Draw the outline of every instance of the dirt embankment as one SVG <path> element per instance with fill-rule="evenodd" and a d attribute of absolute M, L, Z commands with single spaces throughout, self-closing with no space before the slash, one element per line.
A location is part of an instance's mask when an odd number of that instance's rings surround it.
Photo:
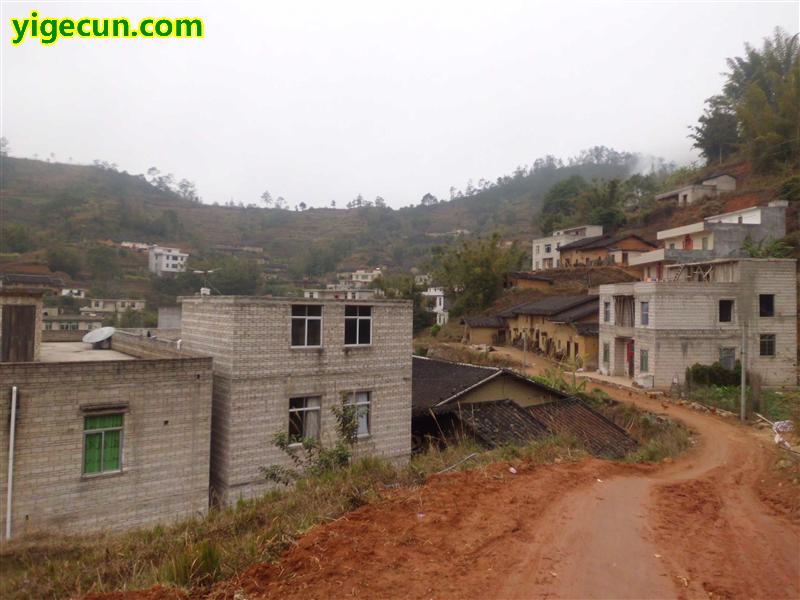
<path fill-rule="evenodd" d="M 664 408 L 662 402 L 610 388 L 606 391 L 643 408 L 679 418 L 698 433 L 699 445 L 676 462 L 657 466 L 638 466 L 597 460 L 541 466 L 522 465 L 514 475 L 502 464 L 434 477 L 424 486 L 396 491 L 378 503 L 365 506 L 332 523 L 314 528 L 277 564 L 256 564 L 236 579 L 220 583 L 211 590 L 195 591 L 190 597 L 234 600 L 332 598 L 506 598 L 800 598 L 800 522 L 794 509 L 800 502 L 798 487 L 774 479 L 771 467 L 776 455 L 769 438 L 736 423 L 674 405 Z M 160 600 L 177 597 L 160 588 L 113 598 Z"/>

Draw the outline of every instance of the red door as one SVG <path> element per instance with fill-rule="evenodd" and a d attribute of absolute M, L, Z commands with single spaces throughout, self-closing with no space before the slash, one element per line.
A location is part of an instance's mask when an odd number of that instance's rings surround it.
<path fill-rule="evenodd" d="M 683 248 L 687 250 L 692 250 L 693 248 L 693 241 L 691 236 L 687 234 L 684 238 L 683 244 Z"/>
<path fill-rule="evenodd" d="M 628 369 L 628 377 L 634 377 L 635 371 L 635 360 L 634 341 L 630 339 L 627 343 L 626 352 L 627 363 Z"/>

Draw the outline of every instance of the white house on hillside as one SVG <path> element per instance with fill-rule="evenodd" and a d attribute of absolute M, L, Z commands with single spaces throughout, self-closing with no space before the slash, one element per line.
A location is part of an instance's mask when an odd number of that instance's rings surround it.
<path fill-rule="evenodd" d="M 189 255 L 176 248 L 161 247 L 156 245 L 149 249 L 149 262 L 148 267 L 150 271 L 160 277 L 166 274 L 174 274 L 186 271 L 186 262 Z"/>

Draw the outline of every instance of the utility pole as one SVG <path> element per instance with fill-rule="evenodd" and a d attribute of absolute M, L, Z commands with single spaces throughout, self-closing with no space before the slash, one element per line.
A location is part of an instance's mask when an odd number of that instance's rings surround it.
<path fill-rule="evenodd" d="M 747 358 L 747 346 L 746 321 L 742 318 L 741 329 L 741 338 L 740 361 L 741 372 L 740 381 L 740 418 L 742 422 L 746 421 L 746 380 Z"/>

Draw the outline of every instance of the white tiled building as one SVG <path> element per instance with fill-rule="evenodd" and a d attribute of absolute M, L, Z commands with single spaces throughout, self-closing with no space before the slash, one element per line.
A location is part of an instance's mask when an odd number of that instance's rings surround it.
<path fill-rule="evenodd" d="M 160 277 L 166 274 L 177 274 L 186 270 L 186 264 L 189 254 L 183 252 L 177 248 L 173 248 L 161 247 L 156 245 L 149 249 L 149 258 L 148 267 L 150 271 Z"/>
<path fill-rule="evenodd" d="M 602 236 L 604 227 L 595 225 L 583 225 L 575 227 L 553 231 L 550 236 L 534 239 L 532 243 L 532 270 L 542 270 L 560 267 L 560 258 L 559 247 L 585 237 Z"/>

